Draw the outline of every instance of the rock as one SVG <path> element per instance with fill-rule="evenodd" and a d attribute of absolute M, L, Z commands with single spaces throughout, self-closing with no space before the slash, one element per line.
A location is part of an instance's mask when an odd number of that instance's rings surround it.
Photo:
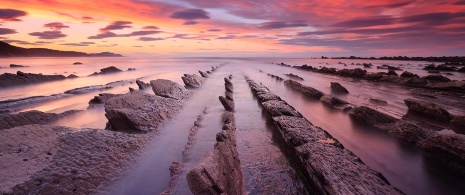
<path fill-rule="evenodd" d="M 77 112 L 79 111 L 75 110 L 72 110 L 64 112 L 59 114 L 53 113 L 45 113 L 40 111 L 34 110 L 30 111 L 22 112 L 15 114 L 4 114 L 0 115 L 0 130 L 7 129 L 20 126 L 32 124 L 49 124 L 58 120 L 66 116 L 68 116 Z"/>
<path fill-rule="evenodd" d="M 360 78 L 366 75 L 367 71 L 360 68 L 355 68 L 357 69 L 343 69 L 336 72 L 336 74 L 343 76 L 358 78 Z"/>
<path fill-rule="evenodd" d="M 129 91 L 132 92 L 136 91 L 134 88 L 130 87 L 129 86 Z"/>
<path fill-rule="evenodd" d="M 137 69 L 135 68 L 128 68 L 127 72 L 128 71 L 135 71 Z"/>
<path fill-rule="evenodd" d="M 397 121 L 398 120 L 393 117 L 375 110 L 371 108 L 364 106 L 360 106 L 353 108 L 349 113 L 349 115 L 354 119 L 369 125 L 375 126 L 379 124 L 389 124 L 397 122 Z"/>
<path fill-rule="evenodd" d="M 452 80 L 448 78 L 441 75 L 429 75 L 421 78 L 429 81 L 447 82 Z"/>
<path fill-rule="evenodd" d="M 393 70 L 389 70 L 387 74 L 388 75 L 398 76 L 398 74 Z"/>
<path fill-rule="evenodd" d="M 224 79 L 225 83 L 226 84 L 232 86 L 233 86 L 232 81 L 231 83 L 230 79 L 225 77 Z"/>
<path fill-rule="evenodd" d="M 78 62 L 74 62 L 73 65 L 82 65 L 84 63 Z"/>
<path fill-rule="evenodd" d="M 269 101 L 263 102 L 262 105 L 271 117 L 282 116 L 291 116 L 302 117 L 302 115 L 298 112 L 291 106 L 286 103 L 286 102 L 279 100 L 271 100 Z"/>
<path fill-rule="evenodd" d="M 440 73 L 440 71 L 436 70 L 429 70 L 428 73 Z"/>
<path fill-rule="evenodd" d="M 318 70 L 318 72 L 330 74 L 332 74 L 336 73 L 337 70 L 335 68 L 331 68 L 323 67 L 322 68 Z"/>
<path fill-rule="evenodd" d="M 458 68 L 458 72 L 465 72 L 465 66 L 459 69 Z"/>
<path fill-rule="evenodd" d="M 165 98 L 148 94 L 141 91 L 134 91 L 134 92 L 110 98 L 106 100 L 104 105 L 106 114 L 105 115 L 108 120 L 112 130 L 125 131 L 140 132 L 144 133 L 156 130 L 168 119 L 172 117 L 181 107 L 181 101 L 170 98 Z"/>
<path fill-rule="evenodd" d="M 331 82 L 330 85 L 332 91 L 338 93 L 342 93 L 344 94 L 349 93 L 348 90 L 339 83 L 337 82 Z"/>
<path fill-rule="evenodd" d="M 66 79 L 66 77 L 62 75 L 46 75 L 38 74 L 26 73 L 19 71 L 18 70 L 17 74 L 5 73 L 0 75 L 0 88 L 16 86 L 20 85 L 33 84 L 52 81 L 62 80 Z"/>
<path fill-rule="evenodd" d="M 418 87 L 419 86 L 423 86 L 427 84 L 428 82 L 426 80 L 422 79 L 416 75 L 416 76 L 410 78 L 404 82 L 404 84 L 410 86 L 414 86 Z"/>
<path fill-rule="evenodd" d="M 192 75 L 188 74 L 184 74 L 184 77 L 183 75 L 182 79 L 187 89 L 188 88 L 199 88 L 204 80 L 203 78 L 197 75 L 193 74 Z"/>
<path fill-rule="evenodd" d="M 139 89 L 140 90 L 141 90 L 151 87 L 151 84 L 150 83 L 146 83 L 140 80 L 136 80 L 136 83 Z"/>
<path fill-rule="evenodd" d="M 323 104 L 333 107 L 336 107 L 347 104 L 349 103 L 345 101 L 336 97 L 329 95 L 323 95 L 320 100 L 324 103 Z"/>
<path fill-rule="evenodd" d="M 14 64 L 10 64 L 10 68 L 21 68 L 28 67 L 30 66 L 20 65 Z"/>
<path fill-rule="evenodd" d="M 206 78 L 208 75 L 208 74 L 204 72 L 199 70 L 198 72 L 199 72 L 202 77 Z"/>
<path fill-rule="evenodd" d="M 465 135 L 459 134 L 441 134 L 422 141 L 416 144 L 421 147 L 427 155 L 441 162 L 450 167 L 463 173 L 465 173 Z"/>
<path fill-rule="evenodd" d="M 417 75 L 407 71 L 405 71 L 399 76 L 402 77 L 407 78 L 411 78 L 417 76 L 419 75 Z"/>
<path fill-rule="evenodd" d="M 287 76 L 291 78 L 297 79 L 300 80 L 305 80 L 303 78 L 297 75 L 290 73 L 288 74 L 284 74 Z"/>
<path fill-rule="evenodd" d="M 370 98 L 369 101 L 374 104 L 381 105 L 387 105 L 388 103 L 387 101 L 380 99 L 374 98 Z"/>
<path fill-rule="evenodd" d="M 393 135 L 394 135 L 399 138 L 408 142 L 415 144 L 420 141 L 434 136 L 438 134 L 437 133 L 433 131 L 428 130 L 424 130 L 413 124 L 409 123 L 401 122 L 399 121 L 393 128 L 389 128 L 388 132 Z"/>
<path fill-rule="evenodd" d="M 451 118 L 451 114 L 441 107 L 433 103 L 418 100 L 410 99 L 405 99 L 404 101 L 408 108 L 408 111 L 414 113 L 429 117 L 448 122 Z"/>
<path fill-rule="evenodd" d="M 235 105 L 234 106 L 234 101 L 228 99 L 222 96 L 219 96 L 219 99 L 224 108 L 228 111 L 234 111 Z"/>
<path fill-rule="evenodd" d="M 101 75 L 115 73 L 121 72 L 123 71 L 113 66 L 109 66 L 111 67 L 105 67 L 107 68 L 100 69 L 100 72 L 96 72 L 90 75 L 90 76 Z"/>
<path fill-rule="evenodd" d="M 365 74 L 365 76 L 363 76 L 364 79 L 369 80 L 381 80 L 379 79 L 383 78 L 384 75 L 386 75 L 386 73 L 380 72 L 372 73 L 374 72 Z"/>
<path fill-rule="evenodd" d="M 225 92 L 225 97 L 229 100 L 234 101 L 233 94 L 232 92 Z"/>
<path fill-rule="evenodd" d="M 305 96 L 310 97 L 315 99 L 319 99 L 324 95 L 323 92 L 320 91 L 311 87 L 302 85 L 298 82 L 290 80 L 283 81 L 285 85 L 290 87 L 298 91 L 302 92 Z"/>
<path fill-rule="evenodd" d="M 163 97 L 177 99 L 179 100 L 187 98 L 187 93 L 185 89 L 183 87 L 176 83 L 172 81 L 164 79 L 156 79 L 158 80 L 154 80 L 150 81 L 150 85 L 152 86 L 152 89 L 156 95 Z"/>
<path fill-rule="evenodd" d="M 452 118 L 450 122 L 450 123 L 453 127 L 455 129 L 459 130 L 461 132 L 465 132 L 465 116 L 452 116 Z"/>
<path fill-rule="evenodd" d="M 67 78 L 77 78 L 79 77 L 73 74 L 69 74 L 71 75 L 67 76 Z"/>
<path fill-rule="evenodd" d="M 98 94 L 98 96 L 94 96 L 94 98 L 89 101 L 89 105 L 96 104 L 104 104 L 106 100 L 112 97 L 115 97 L 120 95 L 122 94 L 115 94 L 105 93 L 101 93 L 103 94 Z"/>

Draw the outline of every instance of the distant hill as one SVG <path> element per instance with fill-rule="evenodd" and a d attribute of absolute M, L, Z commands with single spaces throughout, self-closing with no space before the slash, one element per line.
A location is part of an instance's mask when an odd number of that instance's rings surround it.
<path fill-rule="evenodd" d="M 64 51 L 42 48 L 25 48 L 14 46 L 4 42 L 0 41 L 0 57 L 122 57 L 122 55 L 109 52 L 95 53 L 89 53 L 91 54 L 81 52 L 71 51 Z"/>

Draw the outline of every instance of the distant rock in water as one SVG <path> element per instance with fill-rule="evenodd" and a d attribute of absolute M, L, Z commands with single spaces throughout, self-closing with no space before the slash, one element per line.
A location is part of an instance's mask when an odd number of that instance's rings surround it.
<path fill-rule="evenodd" d="M 38 74 L 26 73 L 19 71 L 18 70 L 17 74 L 5 73 L 0 75 L 0 88 L 16 86 L 21 85 L 38 83 L 52 81 L 61 80 L 66 79 L 66 77 L 62 75 L 46 75 Z"/>
<path fill-rule="evenodd" d="M 128 71 L 135 71 L 137 69 L 133 68 L 128 68 L 127 72 Z"/>
<path fill-rule="evenodd" d="M 122 57 L 122 55 L 109 52 L 95 53 L 90 54 L 82 52 L 70 51 L 62 51 L 50 49 L 42 48 L 25 48 L 14 46 L 4 42 L 0 41 L 0 57 Z"/>
<path fill-rule="evenodd" d="M 181 77 L 183 81 L 187 88 L 199 88 L 204 80 L 205 79 L 195 74 L 189 75 L 191 74 L 185 74 L 183 75 L 185 76 Z"/>
<path fill-rule="evenodd" d="M 69 74 L 71 75 L 67 76 L 67 78 L 78 78 L 78 76 L 73 74 Z"/>
<path fill-rule="evenodd" d="M 100 69 L 100 72 L 95 72 L 89 76 L 100 75 L 114 73 L 121 72 L 123 71 L 113 66 L 111 66 L 106 68 Z"/>
<path fill-rule="evenodd" d="M 14 64 L 10 64 L 10 68 L 21 68 L 28 67 L 30 66 L 20 65 Z"/>
<path fill-rule="evenodd" d="M 348 90 L 339 83 L 337 82 L 331 82 L 330 84 L 331 90 L 337 93 L 349 93 Z"/>
<path fill-rule="evenodd" d="M 82 65 L 84 63 L 78 62 L 74 62 L 73 65 Z"/>

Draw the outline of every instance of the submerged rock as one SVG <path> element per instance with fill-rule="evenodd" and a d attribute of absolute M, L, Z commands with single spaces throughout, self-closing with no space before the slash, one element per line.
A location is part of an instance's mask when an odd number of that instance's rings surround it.
<path fill-rule="evenodd" d="M 8 67 L 13 68 L 21 68 L 28 67 L 30 66 L 20 65 L 14 64 L 10 64 L 10 66 Z"/>
<path fill-rule="evenodd" d="M 348 90 L 339 83 L 337 82 L 331 82 L 330 85 L 332 91 L 338 93 L 349 93 Z"/>
<path fill-rule="evenodd" d="M 417 76 L 419 75 L 417 75 L 407 71 L 405 71 L 399 76 L 402 77 L 407 78 L 411 78 Z"/>
<path fill-rule="evenodd" d="M 186 90 L 183 87 L 176 83 L 172 81 L 164 79 L 156 79 L 158 80 L 154 80 L 150 81 L 150 85 L 152 86 L 152 89 L 156 95 L 163 97 L 176 99 L 180 100 L 188 97 Z"/>
<path fill-rule="evenodd" d="M 364 106 L 360 106 L 353 108 L 349 113 L 349 114 L 352 118 L 362 122 L 371 125 L 386 124 L 391 124 L 397 122 L 397 121 L 398 120 L 393 117 L 368 107 Z"/>
<path fill-rule="evenodd" d="M 448 78 L 441 75 L 429 75 L 421 78 L 429 81 L 443 82 L 447 82 L 452 80 Z"/>
<path fill-rule="evenodd" d="M 465 173 L 465 135 L 459 134 L 442 134 L 444 135 L 439 135 L 429 138 L 418 143 L 418 144 L 425 152 L 429 156 L 445 164 L 454 169 Z"/>
<path fill-rule="evenodd" d="M 398 76 L 398 74 L 393 70 L 389 70 L 387 74 L 388 75 Z"/>
<path fill-rule="evenodd" d="M 404 101 L 408 108 L 408 111 L 411 112 L 425 116 L 435 118 L 443 121 L 447 121 L 448 122 L 451 118 L 451 114 L 443 108 L 433 103 L 418 100 L 410 99 L 405 99 Z"/>
<path fill-rule="evenodd" d="M 101 75 L 115 73 L 121 72 L 123 71 L 113 66 L 109 66 L 111 67 L 105 67 L 107 68 L 100 69 L 100 72 L 96 72 L 90 75 L 90 76 Z"/>

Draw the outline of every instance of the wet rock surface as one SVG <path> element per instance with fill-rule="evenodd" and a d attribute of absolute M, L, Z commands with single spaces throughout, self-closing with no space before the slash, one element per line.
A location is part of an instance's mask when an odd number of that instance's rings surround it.
<path fill-rule="evenodd" d="M 199 88 L 202 84 L 204 80 L 205 79 L 195 74 L 183 74 L 185 75 L 181 77 L 187 89 L 188 88 Z"/>
<path fill-rule="evenodd" d="M 319 99 L 324 95 L 323 92 L 320 91 L 314 88 L 307 86 L 305 86 L 301 84 L 298 82 L 290 80 L 286 80 L 285 82 L 284 80 L 284 84 L 298 91 L 302 92 L 305 96 L 315 99 Z"/>
<path fill-rule="evenodd" d="M 66 116 L 69 116 L 79 111 L 75 110 L 72 110 L 64 112 L 59 114 L 51 113 L 46 113 L 39 111 L 33 110 L 31 111 L 22 112 L 15 114 L 0 114 L 0 130 L 13 128 L 14 127 L 22 126 L 30 124 L 49 124 L 58 120 Z"/>
<path fill-rule="evenodd" d="M 425 153 L 429 156 L 437 160 L 450 167 L 452 167 L 461 172 L 465 174 L 465 135 L 457 134 L 452 134 L 448 135 L 438 135 L 422 141 L 417 144 L 425 151 Z"/>
<path fill-rule="evenodd" d="M 278 127 L 291 153 L 292 158 L 298 165 L 307 183 L 307 188 L 310 193 L 319 194 L 345 194 L 349 193 L 362 194 L 403 194 L 390 185 L 384 177 L 379 173 L 371 169 L 361 162 L 361 160 L 348 150 L 344 149 L 342 145 L 328 133 L 322 129 L 314 126 L 307 120 L 301 117 L 281 115 L 272 117 L 273 121 Z M 254 94 L 263 93 L 272 93 L 264 86 L 246 78 Z M 271 110 L 264 106 L 264 110 L 273 115 L 280 115 L 276 112 L 270 112 Z M 260 101 L 263 105 L 268 101 Z"/>
<path fill-rule="evenodd" d="M 154 91 L 155 95 L 161 96 L 161 97 L 177 99 L 179 100 L 187 98 L 189 95 L 185 88 L 174 82 L 169 80 L 163 79 L 156 79 L 158 80 L 154 80 L 150 81 L 150 85 L 152 86 L 152 90 Z"/>
<path fill-rule="evenodd" d="M 407 106 L 409 110 L 409 112 L 411 112 L 422 115 L 444 121 L 448 121 L 452 118 L 450 113 L 443 108 L 433 103 L 418 100 L 410 99 L 405 99 L 404 101 Z"/>
<path fill-rule="evenodd" d="M 19 71 L 18 70 L 17 74 L 5 73 L 0 75 L 0 88 L 10 87 L 14 86 L 38 83 L 45 82 L 62 80 L 66 79 L 66 77 L 62 75 L 44 75 L 40 74 L 26 73 Z"/>
<path fill-rule="evenodd" d="M 295 74 L 289 73 L 288 74 L 284 74 L 287 76 L 294 79 L 301 80 L 305 80 L 303 78 Z"/>

